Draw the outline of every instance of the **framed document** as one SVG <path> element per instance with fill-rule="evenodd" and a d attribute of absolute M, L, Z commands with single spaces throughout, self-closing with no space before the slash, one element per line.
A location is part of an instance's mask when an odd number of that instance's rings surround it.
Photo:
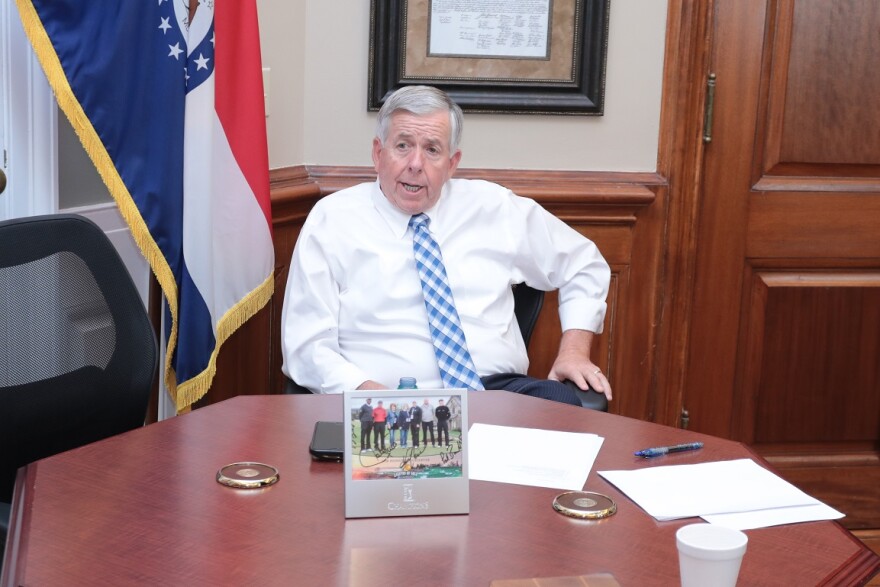
<path fill-rule="evenodd" d="M 590 115 L 602 115 L 603 109 L 610 0 L 372 0 L 369 58 L 368 110 L 378 110 L 391 92 L 405 85 L 427 84 L 442 88 L 467 112 Z"/>
<path fill-rule="evenodd" d="M 344 428 L 346 435 L 344 460 L 345 480 L 345 514 L 346 518 L 455 514 L 469 513 L 469 498 L 467 446 L 467 389 L 422 390 L 405 389 L 400 390 L 344 391 Z"/>

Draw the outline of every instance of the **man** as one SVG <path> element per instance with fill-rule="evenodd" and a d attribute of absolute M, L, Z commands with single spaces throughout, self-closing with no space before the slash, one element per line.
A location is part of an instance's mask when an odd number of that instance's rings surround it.
<path fill-rule="evenodd" d="M 424 440 L 425 446 L 427 446 L 429 432 L 430 432 L 431 444 L 432 446 L 436 446 L 434 432 L 435 411 L 433 405 L 429 402 L 429 398 L 425 397 L 421 406 L 422 416 L 422 436 Z"/>
<path fill-rule="evenodd" d="M 381 389 L 393 387 L 401 375 L 414 376 L 422 389 L 454 387 L 501 389 L 579 405 L 577 396 L 560 381 L 570 379 L 582 389 L 592 388 L 612 398 L 609 382 L 589 357 L 594 335 L 602 331 L 611 271 L 594 244 L 532 201 L 490 182 L 451 178 L 460 163 L 461 109 L 443 92 L 427 86 L 407 86 L 390 95 L 378 115 L 372 154 L 378 180 L 343 190 L 318 201 L 305 222 L 294 250 L 282 314 L 284 372 L 299 384 L 320 393 L 337 393 L 347 389 Z M 559 350 L 547 380 L 525 377 L 529 359 L 515 317 L 511 285 L 522 282 L 546 291 L 559 289 L 559 311 L 563 334 Z M 425 249 L 442 261 L 440 291 L 449 310 L 443 317 L 454 324 L 457 372 L 452 374 L 443 349 L 437 349 L 435 301 L 430 299 L 428 280 L 423 274 Z"/>
<path fill-rule="evenodd" d="M 373 445 L 377 451 L 385 452 L 385 436 L 387 412 L 383 406 L 383 400 L 378 400 L 377 405 L 373 410 Z"/>
<path fill-rule="evenodd" d="M 360 423 L 360 447 L 362 452 L 371 452 L 370 436 L 373 425 L 373 409 L 371 405 L 371 398 L 367 398 L 364 404 L 359 408 L 358 415 L 358 419 Z"/>
<path fill-rule="evenodd" d="M 412 444 L 413 448 L 418 448 L 420 441 L 420 431 L 422 420 L 422 411 L 415 400 L 414 400 L 409 411 L 409 419 Z"/>
<path fill-rule="evenodd" d="M 444 446 L 444 434 L 445 436 L 445 446 L 450 447 L 449 438 L 449 433 L 448 422 L 451 417 L 451 413 L 448 406 L 444 405 L 444 399 L 438 399 L 438 406 L 435 411 L 435 416 L 437 424 L 438 437 L 437 441 L 440 446 Z"/>

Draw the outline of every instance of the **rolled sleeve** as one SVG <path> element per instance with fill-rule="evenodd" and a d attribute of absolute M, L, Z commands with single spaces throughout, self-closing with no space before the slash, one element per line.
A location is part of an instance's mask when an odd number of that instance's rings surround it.
<path fill-rule="evenodd" d="M 575 329 L 586 330 L 599 334 L 603 331 L 607 308 L 606 299 L 610 284 L 610 267 L 593 242 L 531 200 L 523 198 L 519 200 L 521 209 L 525 210 L 525 230 L 529 237 L 529 247 L 526 258 L 534 259 L 535 266 L 524 273 L 528 284 L 547 291 L 557 289 L 559 293 L 559 313 L 560 323 L 563 331 Z"/>

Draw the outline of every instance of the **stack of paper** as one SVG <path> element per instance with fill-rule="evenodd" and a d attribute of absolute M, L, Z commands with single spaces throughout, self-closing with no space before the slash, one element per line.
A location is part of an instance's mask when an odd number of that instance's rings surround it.
<path fill-rule="evenodd" d="M 604 439 L 594 434 L 552 431 L 474 423 L 470 429 L 467 436 L 470 479 L 573 490 L 582 490 Z"/>
<path fill-rule="evenodd" d="M 709 522 L 743 530 L 789 523 L 842 518 L 843 514 L 804 493 L 786 481 L 749 459 L 741 459 L 688 465 L 660 466 L 624 471 L 599 471 L 600 475 L 613 484 L 658 521 L 699 516 Z"/>

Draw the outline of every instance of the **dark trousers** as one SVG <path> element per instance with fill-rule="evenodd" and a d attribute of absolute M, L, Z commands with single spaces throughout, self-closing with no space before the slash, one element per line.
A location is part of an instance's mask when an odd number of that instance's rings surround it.
<path fill-rule="evenodd" d="M 438 434 L 437 443 L 442 446 L 444 442 L 443 438 L 445 433 L 445 445 L 449 447 L 449 437 L 448 420 L 437 420 L 437 430 Z"/>
<path fill-rule="evenodd" d="M 369 449 L 371 448 L 370 439 L 370 435 L 372 430 L 373 424 L 372 422 L 363 422 L 362 420 L 361 425 L 360 444 L 361 450 Z"/>
<path fill-rule="evenodd" d="M 414 424 L 410 423 L 410 429 L 412 441 L 412 447 L 419 447 L 419 436 L 420 424 Z"/>
<path fill-rule="evenodd" d="M 385 432 L 386 424 L 383 420 L 383 422 L 374 422 L 373 426 L 374 438 L 374 446 L 377 450 L 381 450 L 385 450 Z M 380 448 L 380 442 L 381 444 L 381 449 Z"/>
<path fill-rule="evenodd" d="M 425 445 L 427 445 L 428 436 L 428 432 L 430 432 L 431 442 L 433 447 L 435 445 L 434 428 L 434 421 L 424 422 L 423 421 L 422 426 L 423 430 L 422 435 Z"/>
<path fill-rule="evenodd" d="M 516 373 L 490 375 L 480 379 L 487 390 L 505 390 L 530 396 L 578 406 L 582 405 L 581 401 L 573 391 L 564 383 L 557 381 L 539 379 Z"/>

